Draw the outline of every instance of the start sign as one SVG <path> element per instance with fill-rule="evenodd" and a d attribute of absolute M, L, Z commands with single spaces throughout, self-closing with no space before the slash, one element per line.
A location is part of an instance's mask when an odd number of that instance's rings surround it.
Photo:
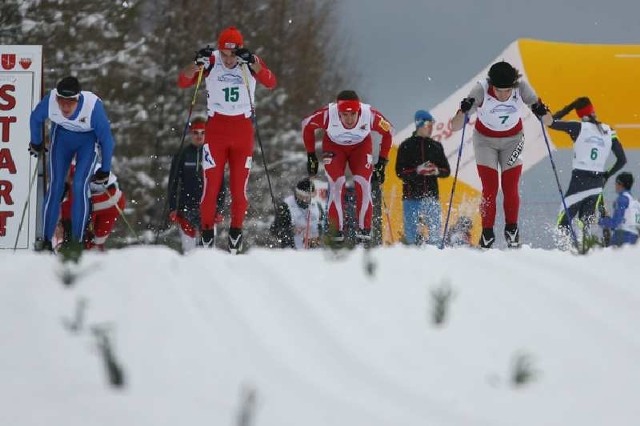
<path fill-rule="evenodd" d="M 27 249 L 32 247 L 35 241 L 39 206 L 37 200 L 42 199 L 36 195 L 44 189 L 31 184 L 36 173 L 38 164 L 29 154 L 27 150 L 30 139 L 30 113 L 41 98 L 42 82 L 42 46 L 10 45 L 0 45 L 0 249 L 15 248 Z"/>

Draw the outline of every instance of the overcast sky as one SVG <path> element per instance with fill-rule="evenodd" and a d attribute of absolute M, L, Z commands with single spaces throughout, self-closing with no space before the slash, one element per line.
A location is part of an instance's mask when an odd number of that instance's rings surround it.
<path fill-rule="evenodd" d="M 344 42 L 357 74 L 349 84 L 357 90 L 364 101 L 372 104 L 390 119 L 399 130 L 413 121 L 413 114 L 416 109 L 433 107 L 480 70 L 513 41 L 519 38 L 535 38 L 544 40 L 589 43 L 640 43 L 640 0 L 613 0 L 607 3 L 594 0 L 566 0 L 562 2 L 555 0 L 459 0 L 455 1 L 403 0 L 340 0 L 341 38 Z"/>

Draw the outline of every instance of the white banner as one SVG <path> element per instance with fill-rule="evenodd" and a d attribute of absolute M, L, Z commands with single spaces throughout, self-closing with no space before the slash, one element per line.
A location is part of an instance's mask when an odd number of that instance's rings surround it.
<path fill-rule="evenodd" d="M 36 177 L 37 161 L 32 158 L 27 151 L 30 140 L 30 131 L 29 122 L 31 112 L 41 97 L 42 75 L 42 46 L 0 45 L 0 249 L 16 248 L 25 249 L 31 248 L 36 238 L 36 225 L 38 213 Z"/>

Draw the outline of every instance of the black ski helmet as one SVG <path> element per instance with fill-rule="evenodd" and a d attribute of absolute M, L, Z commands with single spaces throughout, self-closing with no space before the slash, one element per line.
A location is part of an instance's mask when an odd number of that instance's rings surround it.
<path fill-rule="evenodd" d="M 615 182 L 623 186 L 626 190 L 630 190 L 634 182 L 634 179 L 632 174 L 628 172 L 620 172 L 616 177 L 616 178 Z"/>
<path fill-rule="evenodd" d="M 504 61 L 500 61 L 492 65 L 489 71 L 488 75 L 490 84 L 497 88 L 509 88 L 514 86 L 519 78 L 519 74 L 517 70 L 509 63 Z"/>
<path fill-rule="evenodd" d="M 60 80 L 57 84 L 56 89 L 58 96 L 65 98 L 76 98 L 81 91 L 81 87 L 79 82 L 77 78 L 72 76 L 68 76 Z"/>

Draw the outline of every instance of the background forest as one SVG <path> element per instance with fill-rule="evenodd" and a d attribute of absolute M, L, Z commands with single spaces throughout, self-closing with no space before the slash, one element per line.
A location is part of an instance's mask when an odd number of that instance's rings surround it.
<path fill-rule="evenodd" d="M 165 202 L 171 156 L 179 149 L 194 89 L 182 90 L 175 85 L 179 70 L 192 61 L 196 50 L 209 44 L 215 46 L 218 33 L 227 26 L 235 25 L 243 32 L 246 46 L 262 57 L 277 76 L 279 86 L 271 92 L 259 86 L 255 97 L 259 132 L 266 159 L 262 157 L 257 139 L 249 190 L 250 205 L 245 228 L 254 239 L 263 239 L 273 218 L 273 206 L 265 173 L 265 163 L 271 176 L 274 193 L 277 198 L 287 195 L 297 180 L 306 174 L 306 156 L 301 139 L 300 124 L 303 117 L 331 100 L 342 87 L 349 69 L 333 47 L 340 40 L 334 40 L 335 0 L 187 0 L 4 0 L 0 5 L 0 44 L 35 44 L 44 46 L 44 91 L 51 90 L 60 78 L 70 74 L 78 77 L 84 89 L 95 92 L 105 102 L 116 142 L 113 167 L 128 197 L 127 217 L 135 230 L 148 242 L 154 241 L 159 233 L 161 242 L 172 243 L 175 235 L 167 230 Z M 200 90 L 193 115 L 205 115 L 205 90 Z M 116 226 L 116 239 L 130 234 L 125 226 Z"/>

